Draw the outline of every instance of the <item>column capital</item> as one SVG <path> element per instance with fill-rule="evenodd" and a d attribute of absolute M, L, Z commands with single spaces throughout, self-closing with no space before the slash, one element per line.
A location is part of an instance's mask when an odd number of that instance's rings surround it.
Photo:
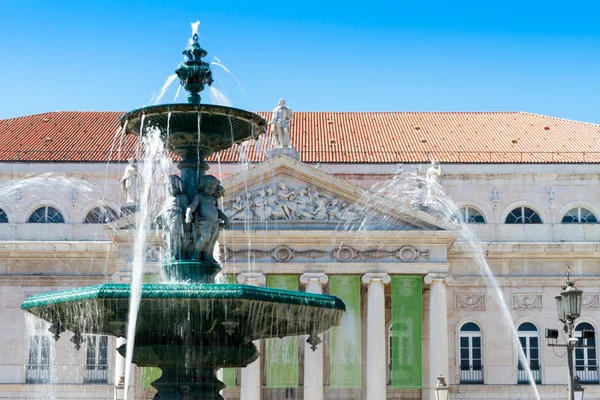
<path fill-rule="evenodd" d="M 446 284 L 450 284 L 453 280 L 452 276 L 450 276 L 446 274 L 427 274 L 423 279 L 425 284 L 431 285 L 432 283 L 436 281 L 440 281 Z"/>
<path fill-rule="evenodd" d="M 369 284 L 374 281 L 377 282 L 377 281 L 381 281 L 385 284 L 389 284 L 391 281 L 391 277 L 386 273 L 379 273 L 375 272 L 373 273 L 366 273 L 366 274 L 362 276 L 362 282 L 365 284 Z"/>
<path fill-rule="evenodd" d="M 240 284 L 245 284 L 259 286 L 266 286 L 266 276 L 261 273 L 242 273 L 237 276 L 236 280 Z"/>
<path fill-rule="evenodd" d="M 299 279 L 302 284 L 307 284 L 311 282 L 326 284 L 328 283 L 328 277 L 325 273 L 317 272 L 308 272 L 302 274 Z"/>

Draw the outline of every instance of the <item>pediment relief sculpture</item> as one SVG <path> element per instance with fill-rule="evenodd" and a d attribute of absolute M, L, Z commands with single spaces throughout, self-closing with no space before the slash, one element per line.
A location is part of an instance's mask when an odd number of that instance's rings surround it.
<path fill-rule="evenodd" d="M 335 221 L 350 222 L 360 220 L 361 215 L 354 205 L 347 201 L 322 192 L 314 187 L 293 185 L 281 180 L 275 187 L 266 186 L 253 191 L 249 191 L 244 195 L 234 195 L 232 199 L 224 204 L 225 214 L 229 215 L 232 222 L 241 221 L 312 220 L 323 221 Z"/>

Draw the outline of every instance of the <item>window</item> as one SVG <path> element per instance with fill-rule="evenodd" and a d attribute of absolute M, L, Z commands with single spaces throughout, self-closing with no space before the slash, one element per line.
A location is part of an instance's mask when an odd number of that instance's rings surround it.
<path fill-rule="evenodd" d="M 475 208 L 468 206 L 460 208 L 460 215 L 461 221 L 467 223 L 471 224 L 476 223 L 481 223 L 485 224 L 486 220 L 481 212 Z"/>
<path fill-rule="evenodd" d="M 580 383 L 599 383 L 598 368 L 598 364 L 595 337 L 595 330 L 593 326 L 586 322 L 578 324 L 575 328 L 575 337 L 578 337 L 581 345 L 591 346 L 589 347 L 575 349 L 575 366 L 576 374 L 580 379 Z M 584 338 L 583 332 L 586 331 L 594 332 L 594 338 Z"/>
<path fill-rule="evenodd" d="M 0 223 L 7 223 L 9 222 L 8 219 L 6 212 L 4 210 L 0 209 Z"/>
<path fill-rule="evenodd" d="M 84 383 L 103 384 L 108 382 L 108 336 L 91 335 L 87 337 L 87 348 L 85 372 L 84 379 Z"/>
<path fill-rule="evenodd" d="M 29 339 L 29 349 L 26 380 L 27 383 L 36 384 L 49 383 L 50 379 L 50 335 L 44 332 L 45 324 L 42 322 L 37 322 L 35 328 L 35 332 Z"/>
<path fill-rule="evenodd" d="M 53 207 L 49 206 L 45 206 L 37 209 L 31 214 L 28 220 L 29 223 L 65 223 L 64 218 L 58 210 Z"/>
<path fill-rule="evenodd" d="M 542 222 L 540 216 L 533 209 L 526 207 L 519 207 L 511 211 L 507 217 L 505 223 L 508 224 L 541 224 Z"/>
<path fill-rule="evenodd" d="M 112 222 L 118 219 L 118 213 L 112 209 L 108 207 L 96 207 L 87 214 L 85 218 L 84 223 L 98 224 L 103 224 L 107 223 Z"/>
<path fill-rule="evenodd" d="M 539 333 L 537 328 L 533 323 L 525 322 L 518 327 L 518 335 L 520 343 L 536 383 L 541 383 L 539 344 Z M 519 358 L 518 365 L 518 384 L 527 384 L 530 382 L 527 373 Z"/>
<path fill-rule="evenodd" d="M 483 384 L 482 348 L 482 335 L 480 327 L 476 324 L 472 322 L 467 322 L 461 326 L 459 335 L 460 355 L 460 363 L 459 367 L 460 371 L 459 378 L 461 384 Z"/>
<path fill-rule="evenodd" d="M 581 207 L 575 207 L 566 213 L 562 220 L 562 223 L 598 223 L 596 216 L 588 209 Z"/>

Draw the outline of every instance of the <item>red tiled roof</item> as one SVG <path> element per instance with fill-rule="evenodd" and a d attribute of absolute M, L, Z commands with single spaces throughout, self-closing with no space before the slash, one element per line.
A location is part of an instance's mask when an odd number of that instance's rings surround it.
<path fill-rule="evenodd" d="M 600 125 L 579 122 L 520 112 L 296 112 L 291 127 L 291 143 L 301 154 L 301 160 L 305 162 L 344 163 L 382 163 L 427 162 L 433 159 L 448 163 L 520 163 L 557 163 L 600 162 Z M 121 112 L 51 112 L 0 121 L 0 161 L 41 162 L 92 162 L 123 161 L 135 154 L 137 139 L 134 135 L 120 138 L 117 134 Z M 264 153 L 271 138 L 263 138 L 257 142 L 248 143 L 241 152 L 239 147 L 235 146 L 219 155 L 221 162 L 237 162 L 245 156 L 251 162 L 264 160 Z M 268 120 L 270 112 L 259 112 Z"/>

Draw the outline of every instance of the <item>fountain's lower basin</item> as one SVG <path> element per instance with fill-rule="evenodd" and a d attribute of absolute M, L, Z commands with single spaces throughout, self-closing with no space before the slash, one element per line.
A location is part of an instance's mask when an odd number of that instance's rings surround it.
<path fill-rule="evenodd" d="M 339 323 L 346 306 L 337 297 L 244 285 L 191 283 L 187 284 L 143 284 L 136 328 L 133 362 L 141 366 L 157 366 L 163 370 L 163 377 L 155 382 L 160 394 L 161 379 L 166 379 L 165 370 L 182 369 L 188 372 L 176 372 L 182 376 L 203 376 L 210 381 L 198 386 L 201 393 L 189 399 L 215 399 L 215 392 L 223 386 L 210 371 L 225 367 L 243 367 L 256 359 L 259 354 L 252 340 L 305 334 L 313 337 Z M 103 284 L 94 286 L 34 295 L 23 301 L 22 309 L 51 323 L 56 337 L 63 332 L 70 331 L 79 339 L 85 334 L 100 334 L 122 337 L 126 335 L 130 295 L 130 284 Z M 182 397 L 168 397 L 164 392 L 160 399 Z M 118 350 L 124 355 L 125 347 Z"/>

